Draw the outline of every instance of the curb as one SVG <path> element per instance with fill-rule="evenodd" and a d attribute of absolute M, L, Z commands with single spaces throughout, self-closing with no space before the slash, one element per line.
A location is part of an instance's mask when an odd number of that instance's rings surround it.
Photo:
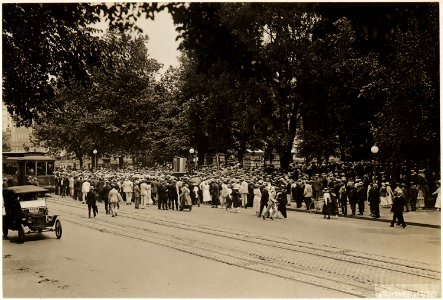
<path fill-rule="evenodd" d="M 388 219 L 383 219 L 379 218 L 377 219 L 370 217 L 366 216 L 354 215 L 356 216 L 349 215 L 345 216 L 341 215 L 338 216 L 341 218 L 346 218 L 355 219 L 368 220 L 372 221 L 389 223 L 392 221 Z M 426 227 L 430 228 L 441 229 L 441 225 L 428 224 L 424 223 L 411 222 L 407 222 L 407 226 L 412 226 Z M 298 209 L 287 207 L 287 211 L 292 211 L 305 213 L 309 213 L 322 214 L 321 212 L 317 211 L 308 211 L 304 209 Z"/>

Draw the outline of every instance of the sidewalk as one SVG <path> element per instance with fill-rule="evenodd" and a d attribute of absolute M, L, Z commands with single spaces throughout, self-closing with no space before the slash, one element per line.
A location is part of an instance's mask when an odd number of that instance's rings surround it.
<path fill-rule="evenodd" d="M 420 211 L 416 211 L 404 212 L 404 217 L 405 221 L 408 226 L 417 226 L 441 229 L 441 212 L 434 209 L 425 209 Z M 358 215 L 358 208 L 357 210 L 357 214 L 353 216 L 349 215 L 351 210 L 348 204 L 348 213 L 347 218 L 351 218 L 358 219 L 375 221 L 388 223 L 392 221 L 393 216 L 390 212 L 390 208 L 380 208 L 380 218 L 376 219 L 369 216 L 369 206 L 367 202 L 365 202 L 365 210 L 364 215 Z M 296 204 L 293 202 L 291 202 L 290 206 L 286 206 L 288 211 L 294 211 L 308 213 L 317 213 L 321 214 L 321 211 L 316 211 L 315 209 L 311 209 L 311 212 L 308 212 L 303 204 L 302 208 L 296 208 Z M 340 214 L 339 216 L 340 217 L 346 217 Z M 340 213 L 341 213 L 341 209 L 339 208 Z"/>

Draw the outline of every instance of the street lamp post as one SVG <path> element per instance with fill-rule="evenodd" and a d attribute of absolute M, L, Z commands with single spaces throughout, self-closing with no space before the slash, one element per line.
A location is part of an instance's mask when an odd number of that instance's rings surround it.
<path fill-rule="evenodd" d="M 94 170 L 97 170 L 97 157 L 96 159 L 97 150 L 95 149 L 93 150 L 94 158 Z"/>
<path fill-rule="evenodd" d="M 192 147 L 189 149 L 190 159 L 190 161 L 191 159 L 194 164 L 194 157 L 195 151 Z M 190 167 L 189 173 L 192 174 L 191 163 L 189 163 L 189 167 Z"/>
<path fill-rule="evenodd" d="M 373 158 L 373 170 L 374 176 L 373 181 L 374 183 L 377 178 L 376 175 L 376 155 L 379 151 L 379 147 L 376 145 L 375 145 L 371 147 L 371 151 L 374 157 Z"/>

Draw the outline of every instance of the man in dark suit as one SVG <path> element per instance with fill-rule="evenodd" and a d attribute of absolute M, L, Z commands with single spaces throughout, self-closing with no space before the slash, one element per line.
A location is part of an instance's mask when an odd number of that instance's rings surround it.
<path fill-rule="evenodd" d="M 411 208 L 412 211 L 416 211 L 416 207 L 418 194 L 418 190 L 416 185 L 414 182 L 410 182 L 411 186 L 410 187 L 409 193 Z"/>
<path fill-rule="evenodd" d="M 96 189 L 97 187 L 98 197 L 98 201 L 101 202 L 104 200 L 104 192 L 103 187 L 104 189 L 104 183 L 105 183 L 103 178 L 101 177 L 100 177 L 97 182 Z"/>
<path fill-rule="evenodd" d="M 97 217 L 96 216 L 98 213 L 98 209 L 96 203 L 97 197 L 97 193 L 94 187 L 95 186 L 91 186 L 89 191 L 86 196 L 86 202 L 88 206 L 88 217 L 91 218 L 91 208 L 93 211 L 93 217 Z"/>
<path fill-rule="evenodd" d="M 363 215 L 365 207 L 366 191 L 364 187 L 364 185 L 360 180 L 357 184 L 357 199 L 359 215 Z"/>
<path fill-rule="evenodd" d="M 348 185 L 349 189 L 348 190 L 348 196 L 350 207 L 351 207 L 352 215 L 355 215 L 356 213 L 356 206 L 358 199 L 358 197 L 356 189 L 353 182 L 349 182 Z"/>
<path fill-rule="evenodd" d="M 158 199 L 158 209 L 168 210 L 167 205 L 168 196 L 167 189 L 166 181 L 165 181 L 158 183 L 157 187 Z"/>
<path fill-rule="evenodd" d="M 294 189 L 293 187 L 294 198 L 296 202 L 296 206 L 297 208 L 301 208 L 303 203 L 304 197 L 303 198 L 304 188 L 303 183 L 301 179 L 298 179 L 296 183 Z"/>
<path fill-rule="evenodd" d="M 373 183 L 370 188 L 368 196 L 369 205 L 370 205 L 371 216 L 372 216 L 376 218 L 380 218 L 380 211 L 379 207 L 380 201 L 378 184 L 377 183 Z"/>
<path fill-rule="evenodd" d="M 265 207 L 267 207 L 267 204 L 269 200 L 269 192 L 265 184 L 264 186 L 263 184 L 261 192 L 262 194 L 262 195 L 260 203 L 260 211 L 258 217 L 261 217 L 262 212 L 264 211 Z"/>
<path fill-rule="evenodd" d="M 391 207 L 391 211 L 393 214 L 393 219 L 391 223 L 390 227 L 394 227 L 395 222 L 398 218 L 398 223 L 402 225 L 403 228 L 406 228 L 406 224 L 403 217 L 403 210 L 406 202 L 404 197 L 401 191 L 396 191 L 394 194 L 392 208 Z"/>
<path fill-rule="evenodd" d="M 287 217 L 286 207 L 288 202 L 287 199 L 286 185 L 284 184 L 279 188 L 281 188 L 281 192 L 279 193 L 277 197 L 278 203 L 277 209 L 278 209 L 284 218 L 288 218 Z"/>
<path fill-rule="evenodd" d="M 112 188 L 109 183 L 109 181 L 104 181 L 104 185 L 102 189 L 103 189 L 103 199 L 104 201 L 106 214 L 110 214 L 109 199 L 108 200 L 109 193 Z"/>
<path fill-rule="evenodd" d="M 217 208 L 219 204 L 220 188 L 218 184 L 214 178 L 210 184 L 210 191 L 212 202 L 212 208 Z"/>
<path fill-rule="evenodd" d="M 167 187 L 168 199 L 168 208 L 174 210 L 174 202 L 175 204 L 175 209 L 178 210 L 178 196 L 176 182 L 172 180 L 168 185 Z"/>

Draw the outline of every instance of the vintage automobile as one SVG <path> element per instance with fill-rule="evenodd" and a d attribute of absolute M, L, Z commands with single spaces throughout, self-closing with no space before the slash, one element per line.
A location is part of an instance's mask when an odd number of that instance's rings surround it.
<path fill-rule="evenodd" d="M 8 235 L 8 230 L 18 231 L 19 242 L 22 243 L 25 241 L 25 234 L 34 232 L 55 231 L 57 239 L 60 239 L 62 235 L 62 228 L 61 223 L 57 215 L 48 215 L 48 210 L 46 202 L 46 194 L 49 190 L 33 185 L 26 185 L 22 186 L 15 186 L 3 189 L 3 203 L 4 207 L 3 224 L 3 235 L 6 239 Z M 27 226 L 28 230 L 25 229 Z"/>

